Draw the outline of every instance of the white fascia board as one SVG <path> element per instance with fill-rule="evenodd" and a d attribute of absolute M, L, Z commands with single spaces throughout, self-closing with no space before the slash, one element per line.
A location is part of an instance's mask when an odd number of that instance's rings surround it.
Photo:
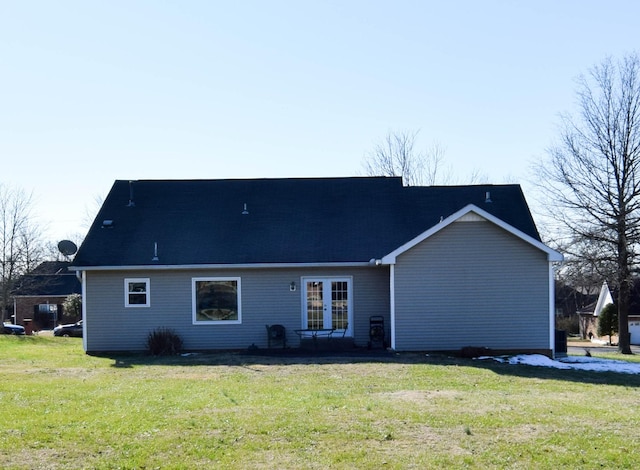
<path fill-rule="evenodd" d="M 473 204 L 469 204 L 432 227 L 418 236 L 386 255 L 382 259 L 382 264 L 395 264 L 398 256 L 455 222 L 464 216 L 472 212 L 501 228 L 547 254 L 548 261 L 553 262 L 560 262 L 564 259 L 562 254 L 548 247 L 544 244 Z"/>
<path fill-rule="evenodd" d="M 267 263 L 245 264 L 196 264 L 174 265 L 139 265 L 117 266 L 70 266 L 69 269 L 82 272 L 85 271 L 134 271 L 151 270 L 156 271 L 165 270 L 191 270 L 214 269 L 224 269 L 228 270 L 235 269 L 297 268 L 360 267 L 372 267 L 371 262 L 347 262 L 343 263 Z"/>

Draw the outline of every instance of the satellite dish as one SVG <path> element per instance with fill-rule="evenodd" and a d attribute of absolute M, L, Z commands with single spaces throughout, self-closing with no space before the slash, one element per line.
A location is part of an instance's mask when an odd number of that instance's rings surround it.
<path fill-rule="evenodd" d="M 57 245 L 58 249 L 63 255 L 68 256 L 74 255 L 77 251 L 77 247 L 76 244 L 69 240 L 62 240 Z"/>

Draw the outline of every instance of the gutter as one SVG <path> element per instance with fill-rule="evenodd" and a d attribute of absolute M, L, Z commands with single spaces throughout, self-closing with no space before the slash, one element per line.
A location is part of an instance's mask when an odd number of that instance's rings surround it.
<path fill-rule="evenodd" d="M 270 268 L 274 269 L 297 268 L 312 268 L 335 267 L 370 267 L 373 265 L 369 262 L 352 262 L 332 263 L 258 263 L 236 264 L 195 264 L 173 265 L 134 265 L 112 266 L 69 266 L 68 269 L 78 272 L 93 271 L 129 271 L 152 270 L 162 271 L 173 270 L 223 269 L 261 269 Z M 377 263 L 372 266 L 376 267 Z"/>

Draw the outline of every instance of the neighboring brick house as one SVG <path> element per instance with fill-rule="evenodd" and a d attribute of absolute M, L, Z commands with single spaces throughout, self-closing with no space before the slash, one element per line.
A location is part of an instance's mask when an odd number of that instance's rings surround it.
<path fill-rule="evenodd" d="M 32 326 L 34 331 L 53 328 L 60 323 L 74 322 L 80 320 L 80 315 L 66 315 L 62 305 L 65 300 L 70 294 L 81 294 L 81 284 L 74 272 L 67 271 L 70 262 L 56 261 L 48 261 L 41 264 L 30 273 L 22 276 L 17 282 L 12 292 L 15 320 L 16 324 L 25 325 L 25 320 L 32 320 Z"/>
<path fill-rule="evenodd" d="M 593 307 L 598 297 L 598 292 L 592 293 L 585 293 L 556 280 L 555 285 L 555 312 L 557 317 L 568 317 L 575 316 L 577 312 L 589 307 Z"/>

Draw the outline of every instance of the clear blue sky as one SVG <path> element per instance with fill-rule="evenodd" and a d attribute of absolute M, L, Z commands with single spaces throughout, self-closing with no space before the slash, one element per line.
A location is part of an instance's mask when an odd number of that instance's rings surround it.
<path fill-rule="evenodd" d="M 298 177 L 347 176 L 362 174 L 362 157 L 391 130 L 420 130 L 419 145 L 425 148 L 437 141 L 445 150 L 446 160 L 462 175 L 476 168 L 494 183 L 521 182 L 529 199 L 535 196 L 526 181 L 531 160 L 541 158 L 557 135 L 558 113 L 574 109 L 575 77 L 608 55 L 619 57 L 639 48 L 640 1 L 626 0 L 351 1 L 347 0 L 177 1 L 68 1 L 0 0 L 0 182 L 33 191 L 39 220 L 48 224 L 47 239 L 56 240 L 86 231 L 86 211 L 96 211 L 95 197 L 104 197 L 115 179 Z"/>

